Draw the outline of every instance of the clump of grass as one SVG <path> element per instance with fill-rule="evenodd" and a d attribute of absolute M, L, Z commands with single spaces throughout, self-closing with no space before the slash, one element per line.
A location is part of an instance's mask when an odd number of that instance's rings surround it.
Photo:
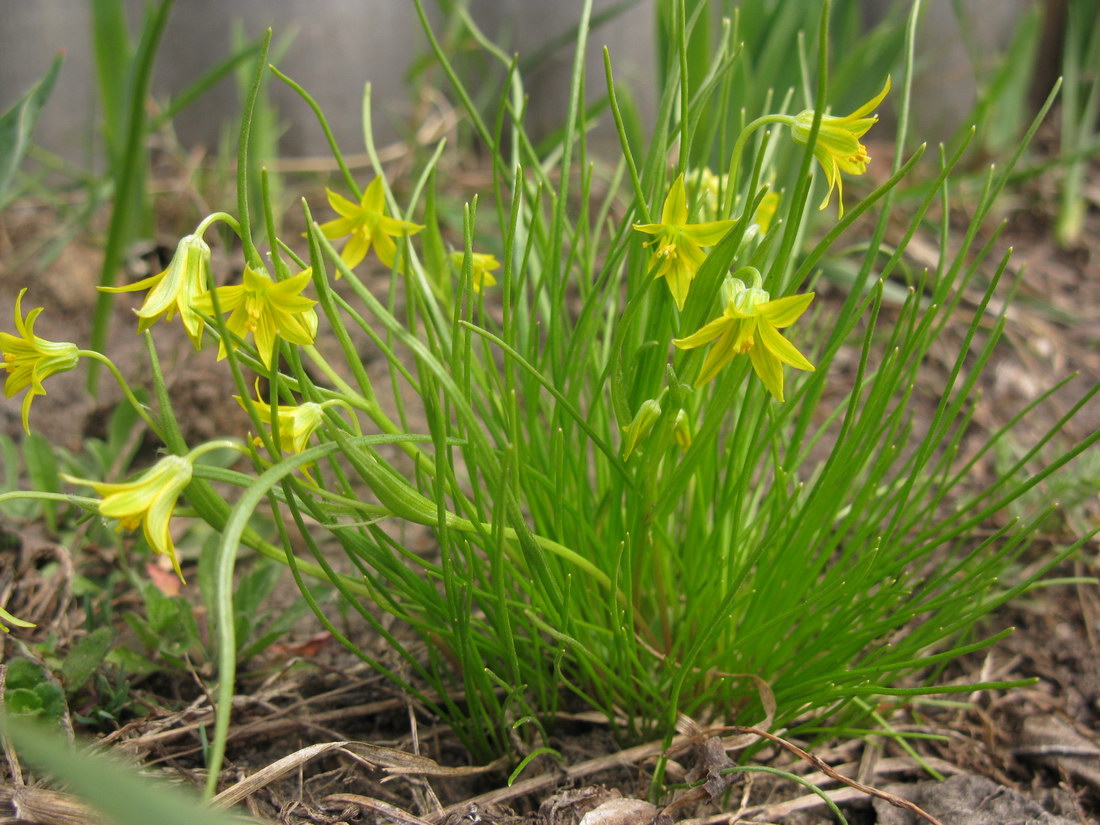
<path fill-rule="evenodd" d="M 151 283 L 140 315 L 154 367 L 157 409 L 144 414 L 171 454 L 138 481 L 81 503 L 146 530 L 153 548 L 174 556 L 166 521 L 182 490 L 194 512 L 223 533 L 212 587 L 219 634 L 219 716 L 209 768 L 214 791 L 228 727 L 234 676 L 233 564 L 242 542 L 289 566 L 328 632 L 451 724 L 477 760 L 515 752 L 515 741 L 540 742 L 558 711 L 579 705 L 604 715 L 624 739 L 672 735 L 679 715 L 824 736 L 873 717 L 873 698 L 974 690 L 936 683 L 944 662 L 1002 638 L 974 639 L 974 624 L 1074 549 L 1057 552 L 1026 581 L 1001 581 L 1047 512 L 976 539 L 973 530 L 1097 441 L 1095 433 L 1025 479 L 1018 474 L 1056 434 L 1064 418 L 996 482 L 975 491 L 967 474 L 1045 395 L 964 456 L 978 380 L 1004 329 L 1009 256 L 989 260 L 998 233 L 980 231 L 1017 158 L 989 170 L 964 238 L 948 238 L 952 174 L 966 147 L 928 162 L 924 145 L 911 150 L 906 127 L 916 13 L 910 19 L 900 81 L 842 117 L 830 112 L 827 4 L 800 52 L 806 108 L 796 112 L 790 95 L 744 114 L 736 25 L 724 21 L 707 63 L 688 48 L 700 18 L 672 3 L 657 123 L 643 143 L 630 138 L 606 50 L 607 113 L 618 129 L 621 153 L 609 162 L 589 153 L 584 74 L 592 3 L 581 11 L 567 115 L 554 140 L 535 146 L 524 129 L 522 80 L 512 59 L 490 48 L 505 70 L 499 104 L 488 120 L 449 61 L 415 0 L 436 57 L 491 164 L 491 189 L 469 195 L 461 214 L 462 242 L 450 250 L 441 226 L 437 145 L 400 201 L 385 176 L 373 144 L 369 87 L 364 100 L 365 141 L 375 177 L 367 183 L 352 176 L 319 108 L 314 106 L 343 174 L 327 204 L 302 202 L 307 246 L 279 240 L 269 187 L 261 173 L 259 216 L 253 215 L 250 125 L 267 52 L 260 58 L 244 111 L 236 214 L 211 214 L 185 242 L 188 254 Z M 186 445 L 161 378 L 150 327 L 179 313 L 196 346 L 217 339 L 257 441 Z M 861 141 L 884 98 L 900 102 L 894 166 L 883 182 L 858 200 L 851 191 L 871 162 Z M 385 641 L 402 666 L 393 668 L 344 635 L 304 583 L 322 577 Z M 931 347 L 948 329 L 961 331 L 962 343 L 928 419 L 911 402 Z M 221 221 L 241 238 L 242 283 L 216 288 L 202 234 Z M 825 267 L 854 271 L 842 300 L 809 304 Z M 938 242 L 936 268 L 910 274 L 906 246 L 918 231 Z M 416 553 L 394 537 L 393 522 L 430 527 L 437 547 Z M 249 457 L 247 472 L 194 463 L 200 453 L 228 446 Z M 389 385 L 371 381 L 355 344 L 364 335 L 389 366 Z M 894 203 L 898 185 L 920 170 L 927 178 L 922 198 L 904 211 Z M 386 296 L 376 296 L 361 261 L 370 256 L 392 272 Z M 271 511 L 278 539 L 267 543 L 249 524 L 259 507 Z M 856 354 L 855 375 L 840 383 L 836 363 L 848 351 Z M 313 343 L 324 329 L 341 358 L 326 358 Z M 354 573 L 338 575 L 329 556 L 338 545 Z M 211 481 L 242 489 L 231 508 Z M 261 254 L 257 216 L 274 242 Z M 973 311 L 961 299 L 970 289 L 983 296 Z M 887 307 L 886 289 L 900 286 L 903 298 Z M 841 247 L 858 222 L 862 242 Z M 900 239 L 885 244 L 889 226 L 901 226 Z"/>

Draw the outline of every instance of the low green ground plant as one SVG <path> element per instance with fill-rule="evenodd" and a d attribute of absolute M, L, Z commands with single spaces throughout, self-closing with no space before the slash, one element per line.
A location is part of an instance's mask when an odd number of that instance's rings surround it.
<path fill-rule="evenodd" d="M 248 162 L 254 101 L 268 69 L 264 50 L 242 116 L 236 210 L 212 213 L 184 238 L 166 271 L 120 290 L 145 293 L 136 325 L 148 342 L 155 403 L 135 407 L 166 448 L 162 459 L 128 482 L 66 476 L 96 495 L 40 492 L 39 499 L 71 501 L 144 536 L 183 575 L 170 526 L 179 517 L 201 518 L 219 533 L 214 575 L 207 580 L 218 636 L 218 718 L 209 758 L 208 794 L 216 789 L 231 710 L 238 644 L 233 566 L 243 545 L 288 566 L 317 616 L 334 638 L 450 724 L 478 762 L 507 754 L 520 766 L 547 747 L 554 720 L 564 711 L 596 713 L 625 741 L 672 736 L 686 717 L 702 725 L 750 724 L 812 739 L 876 723 L 876 702 L 1009 685 L 943 683 L 945 663 L 1004 638 L 977 635 L 977 621 L 1028 587 L 1079 545 L 1052 551 L 1023 578 L 1006 577 L 1053 506 L 979 534 L 989 521 L 1095 443 L 1097 432 L 1037 463 L 1066 421 L 1097 393 L 1096 386 L 997 479 L 978 487 L 969 472 L 1060 384 L 974 444 L 972 424 L 982 372 L 1002 336 L 1016 276 L 988 218 L 1019 154 L 988 170 L 961 238 L 950 231 L 954 168 L 966 154 L 914 146 L 907 127 L 916 7 L 905 32 L 904 62 L 851 108 L 836 110 L 829 93 L 828 3 L 811 34 L 790 47 L 804 81 L 746 108 L 737 17 L 718 26 L 704 70 L 689 45 L 699 19 L 684 2 L 668 4 L 667 58 L 655 125 L 640 141 L 622 119 L 612 57 L 605 49 L 606 125 L 615 127 L 620 151 L 610 160 L 589 151 L 593 112 L 584 96 L 592 2 L 582 4 L 566 119 L 552 139 L 535 142 L 525 129 L 523 80 L 513 57 L 488 49 L 506 73 L 492 118 L 473 98 L 434 35 L 421 0 L 414 0 L 435 57 L 489 166 L 485 188 L 465 193 L 458 238 L 440 208 L 448 146 L 431 147 L 409 180 L 389 180 L 374 148 L 369 85 L 363 101 L 364 143 L 374 168 L 367 180 L 352 175 L 319 107 L 314 107 L 341 171 L 325 198 L 300 201 L 305 236 L 280 236 L 269 187 Z M 193 344 L 226 363 L 252 431 L 193 446 L 185 441 L 159 367 L 155 327 L 178 316 Z M 107 355 L 39 338 L 17 303 L 14 334 L 2 334 L 10 392 L 27 391 L 24 422 L 50 374 Z M 327 581 L 391 651 L 382 658 L 342 628 L 306 584 Z M 899 118 L 892 162 L 871 158 L 863 140 L 885 105 Z M 214 272 L 205 235 L 217 224 L 234 232 L 237 269 Z M 932 348 L 946 335 L 959 342 L 945 375 L 927 369 Z M 936 249 L 933 266 L 913 266 L 907 247 L 918 233 Z M 849 271 L 844 289 L 816 299 L 822 271 Z M 432 547 L 416 550 L 401 531 L 418 526 L 431 531 Z M 898 208 L 898 186 L 920 179 L 919 200 Z M 229 467 L 199 460 L 227 449 L 246 459 Z M 362 352 L 385 361 L 386 377 L 368 374 Z M 930 413 L 913 400 L 930 381 L 936 386 Z M 390 272 L 382 290 L 367 272 L 375 260 Z M 276 526 L 273 539 L 255 529 L 260 511 Z M 308 91 L 271 69 L 312 104 Z"/>
<path fill-rule="evenodd" d="M 83 623 L 73 640 L 62 641 L 51 631 L 8 662 L 5 705 L 9 713 L 55 721 L 67 705 L 80 707 L 71 714 L 80 723 L 94 727 L 117 724 L 148 711 L 130 690 L 136 681 L 154 674 L 210 674 L 218 643 L 213 627 L 204 617 L 214 612 L 211 604 L 197 604 L 183 594 L 173 574 L 150 577 L 150 549 L 144 536 L 133 537 L 61 499 L 62 473 L 91 478 L 126 476 L 142 463 L 143 427 L 132 403 L 119 403 L 106 423 L 104 438 L 87 437 L 80 452 L 57 447 L 36 432 L 26 436 L 20 444 L 0 435 L 0 451 L 6 476 L 0 482 L 0 496 L 10 492 L 0 506 L 0 514 L 11 527 L 15 543 L 26 524 L 40 520 L 61 547 L 95 546 L 118 561 L 104 573 L 74 572 L 68 588 L 83 613 Z M 268 602 L 285 575 L 285 566 L 259 556 L 242 565 L 234 592 L 235 658 L 241 664 L 262 655 L 302 619 L 309 609 L 303 599 L 285 599 L 277 609 Z M 183 534 L 179 553 L 194 561 L 200 592 L 211 600 L 216 588 L 209 584 L 217 565 L 218 535 L 199 522 Z M 35 573 L 47 587 L 64 578 L 57 560 L 37 563 Z M 18 491 L 29 487 L 52 495 L 46 499 L 23 498 Z M 314 598 L 329 601 L 332 589 L 315 582 Z M 31 625 L 5 613 L 9 623 L 25 629 Z"/>

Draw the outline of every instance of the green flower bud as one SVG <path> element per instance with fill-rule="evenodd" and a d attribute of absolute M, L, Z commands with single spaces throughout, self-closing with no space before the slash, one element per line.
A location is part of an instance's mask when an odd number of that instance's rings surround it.
<path fill-rule="evenodd" d="M 656 400 L 650 399 L 643 402 L 634 418 L 628 427 L 624 428 L 625 432 L 623 459 L 627 460 L 635 449 L 640 439 L 650 432 L 662 413 L 662 408 Z"/>

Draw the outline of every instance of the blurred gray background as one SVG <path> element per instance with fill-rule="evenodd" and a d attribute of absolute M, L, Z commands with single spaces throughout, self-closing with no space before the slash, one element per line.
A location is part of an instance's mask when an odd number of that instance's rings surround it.
<path fill-rule="evenodd" d="M 176 0 L 157 60 L 153 95 L 160 100 L 186 86 L 230 53 L 230 29 L 237 23 L 251 39 L 270 26 L 277 40 L 294 34 L 278 66 L 305 86 L 324 108 L 346 152 L 362 152 L 360 101 L 364 82 L 373 83 L 376 136 L 381 143 L 391 139 L 412 110 L 405 77 L 413 63 L 429 49 L 411 0 Z M 4 110 L 46 70 L 58 49 L 68 53 L 62 73 L 35 135 L 42 146 L 82 165 L 95 165 L 96 82 L 91 52 L 89 0 L 0 0 L 0 110 Z M 914 127 L 923 138 L 945 138 L 968 112 L 976 94 L 973 70 L 960 39 L 950 0 L 930 0 L 926 5 L 920 40 L 922 72 L 914 89 Z M 631 86 L 643 118 L 653 117 L 655 0 L 640 0 L 634 9 L 591 33 L 588 82 L 594 97 L 603 91 L 602 45 L 610 48 L 617 80 Z M 527 54 L 567 31 L 579 14 L 582 0 L 473 0 L 469 9 L 484 29 L 511 51 Z M 240 108 L 236 85 L 229 79 L 205 94 L 176 121 L 176 131 L 184 145 L 216 146 L 219 135 L 233 129 Z M 526 81 L 531 100 L 529 122 L 536 134 L 552 126 L 565 109 L 572 48 L 561 49 Z M 270 89 L 281 123 L 287 127 L 280 144 L 281 154 L 290 157 L 324 154 L 324 138 L 305 105 L 291 90 L 272 78 Z M 963 0 L 962 4 L 982 24 L 974 31 L 985 49 L 1000 50 L 1011 40 L 1014 24 L 1030 0 Z M 887 0 L 864 0 L 868 22 L 905 11 Z M 138 21 L 143 2 L 129 2 L 131 22 Z M 615 0 L 595 0 L 596 13 L 613 5 Z"/>

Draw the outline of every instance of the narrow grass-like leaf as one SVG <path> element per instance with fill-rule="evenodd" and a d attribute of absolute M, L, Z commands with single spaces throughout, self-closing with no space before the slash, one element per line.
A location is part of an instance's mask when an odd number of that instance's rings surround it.
<path fill-rule="evenodd" d="M 10 108 L 0 116 L 0 209 L 10 200 L 9 192 L 17 171 L 29 146 L 31 137 L 41 111 L 48 100 L 64 60 L 64 54 L 59 54 L 54 59 L 46 73 Z"/>

